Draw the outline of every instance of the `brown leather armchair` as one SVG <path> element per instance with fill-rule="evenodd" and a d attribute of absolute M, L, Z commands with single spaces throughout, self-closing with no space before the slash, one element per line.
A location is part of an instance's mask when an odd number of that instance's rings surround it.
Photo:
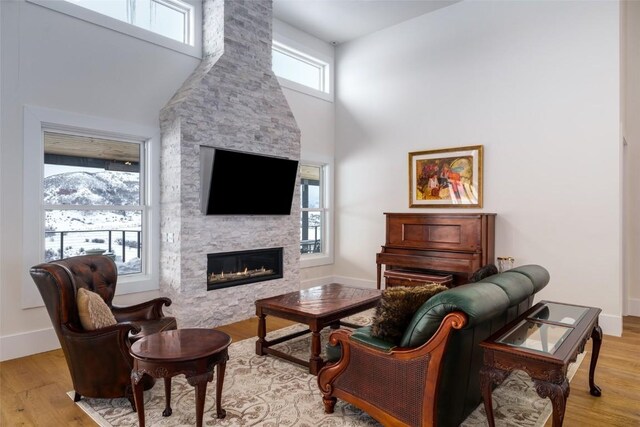
<path fill-rule="evenodd" d="M 171 305 L 171 300 L 165 297 L 126 307 L 113 306 L 112 302 L 115 294 L 117 277 L 117 269 L 113 260 L 106 256 L 96 255 L 74 257 L 34 266 L 30 269 L 30 273 L 41 294 L 64 353 L 74 386 L 76 403 L 83 396 L 95 398 L 108 398 L 127 397 L 135 410 L 130 377 L 133 361 L 129 351 L 132 342 L 151 333 L 178 328 L 175 317 L 163 316 L 162 307 Z M 83 329 L 76 304 L 76 293 L 80 286 L 100 295 L 111 310 L 118 324 L 90 331 Z M 144 380 L 146 389 L 152 387 L 155 380 L 147 375 Z"/>

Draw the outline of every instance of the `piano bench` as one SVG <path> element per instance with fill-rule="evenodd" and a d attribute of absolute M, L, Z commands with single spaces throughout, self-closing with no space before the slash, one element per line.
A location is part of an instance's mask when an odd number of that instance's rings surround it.
<path fill-rule="evenodd" d="M 390 269 L 384 271 L 385 283 L 385 287 L 402 286 L 417 286 L 429 282 L 441 284 L 448 287 L 452 287 L 453 283 L 453 277 L 449 274 L 439 274 L 431 272 L 401 269 Z"/>

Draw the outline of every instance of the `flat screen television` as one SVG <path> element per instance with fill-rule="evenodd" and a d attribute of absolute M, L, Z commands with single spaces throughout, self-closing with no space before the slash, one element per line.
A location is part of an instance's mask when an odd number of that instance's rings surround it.
<path fill-rule="evenodd" d="M 207 215 L 289 215 L 291 211 L 293 196 L 296 186 L 296 179 L 299 161 L 290 159 L 201 146 L 202 210 Z"/>

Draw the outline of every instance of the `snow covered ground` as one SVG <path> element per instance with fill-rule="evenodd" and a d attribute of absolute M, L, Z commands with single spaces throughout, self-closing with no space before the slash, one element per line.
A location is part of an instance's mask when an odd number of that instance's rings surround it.
<path fill-rule="evenodd" d="M 139 206 L 139 173 L 112 171 L 89 172 L 83 171 L 73 171 L 47 176 L 44 181 L 44 203 L 50 207 L 61 206 L 82 206 L 86 209 L 50 209 L 45 211 L 45 260 L 52 260 L 67 257 L 85 254 L 87 250 L 109 250 L 109 241 L 120 273 L 124 274 L 141 271 L 141 264 L 138 255 L 138 247 L 141 239 L 142 219 L 141 211 L 133 207 Z M 117 209 L 109 210 L 85 210 L 92 206 L 101 207 L 117 205 Z"/>

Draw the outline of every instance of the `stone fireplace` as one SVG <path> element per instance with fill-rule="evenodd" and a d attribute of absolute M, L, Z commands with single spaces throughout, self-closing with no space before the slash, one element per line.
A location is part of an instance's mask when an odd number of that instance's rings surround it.
<path fill-rule="evenodd" d="M 201 210 L 200 147 L 212 147 L 299 160 L 300 146 L 300 132 L 271 67 L 272 23 L 272 0 L 204 0 L 203 5 L 203 60 L 161 112 L 161 236 L 174 235 L 173 243 L 164 238 L 160 250 L 161 293 L 174 301 L 166 311 L 177 317 L 179 327 L 211 327 L 248 318 L 255 315 L 255 300 L 299 289 L 299 186 L 295 191 L 291 215 L 204 215 Z M 240 286 L 214 287 L 208 291 L 208 255 L 257 249 L 282 249 L 281 276 Z M 248 170 L 247 198 L 254 191 L 261 191 L 259 178 L 253 181 Z"/>

